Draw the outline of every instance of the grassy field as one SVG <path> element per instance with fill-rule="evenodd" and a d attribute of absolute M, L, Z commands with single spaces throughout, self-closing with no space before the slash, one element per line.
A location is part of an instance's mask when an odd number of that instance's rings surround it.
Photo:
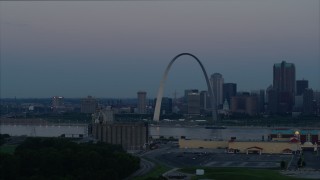
<path fill-rule="evenodd" d="M 13 154 L 15 150 L 15 147 L 16 149 L 17 145 L 2 145 L 4 146 L 0 146 L 0 152 L 5 153 Z"/>
<path fill-rule="evenodd" d="M 293 180 L 297 180 L 297 178 L 296 178 L 285 176 L 281 174 L 276 170 L 258 169 L 237 168 L 200 168 L 205 170 L 205 175 L 201 176 L 193 176 L 193 179 L 205 179 L 226 180 L 230 179 L 243 180 L 248 180 L 252 179 L 257 180 L 255 179 L 264 180 Z M 195 172 L 197 168 L 184 168 L 179 171 L 186 173 L 195 174 Z"/>

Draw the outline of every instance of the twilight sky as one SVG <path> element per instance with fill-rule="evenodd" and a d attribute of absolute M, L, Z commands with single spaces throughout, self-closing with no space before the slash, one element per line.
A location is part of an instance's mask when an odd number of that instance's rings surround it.
<path fill-rule="evenodd" d="M 225 82 L 237 82 L 239 91 L 248 91 L 267 88 L 272 82 L 272 65 L 283 60 L 296 64 L 296 79 L 309 79 L 309 87 L 320 91 L 320 68 L 319 51 L 320 47 L 319 26 L 319 0 L 274 0 L 262 1 L 246 0 L 238 1 L 228 0 L 226 1 L 132 1 L 99 1 L 91 2 L 87 1 L 19 2 L 0 2 L 1 98 L 12 97 L 16 98 L 63 96 L 68 97 L 83 97 L 89 95 L 97 97 L 113 97 L 117 98 L 136 97 L 136 91 L 145 90 L 149 98 L 155 97 L 164 71 L 171 59 L 179 53 L 186 52 L 194 54 L 201 60 L 209 75 L 218 71 L 223 75 Z M 182 96 L 184 89 L 193 88 L 205 90 L 206 84 L 199 66 L 194 60 L 188 57 L 180 57 L 172 67 L 166 85 L 164 95 L 171 97 L 175 90 Z"/>

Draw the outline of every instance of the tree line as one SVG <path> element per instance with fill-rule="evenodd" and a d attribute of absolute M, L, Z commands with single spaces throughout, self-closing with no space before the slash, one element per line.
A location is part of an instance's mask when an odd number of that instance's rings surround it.
<path fill-rule="evenodd" d="M 78 179 L 82 180 L 89 179 L 122 179 L 128 176 L 138 169 L 140 165 L 140 159 L 125 152 L 120 145 L 114 145 L 103 143 L 86 143 L 78 144 L 69 140 L 61 138 L 27 138 L 24 142 L 17 147 L 13 155 L 4 153 L 0 153 L 0 179 L 31 179 L 35 180 L 39 179 L 54 179 L 69 180 Z"/>

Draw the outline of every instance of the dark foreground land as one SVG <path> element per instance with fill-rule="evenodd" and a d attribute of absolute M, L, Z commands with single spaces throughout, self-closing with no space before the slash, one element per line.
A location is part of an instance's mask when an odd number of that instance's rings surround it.
<path fill-rule="evenodd" d="M 10 151 L 0 151 L 0 179 L 40 179 L 64 179 L 68 180 L 79 179 L 123 179 L 139 169 L 140 159 L 129 154 L 124 151 L 121 146 L 102 143 L 92 144 L 94 143 L 86 143 L 78 144 L 69 140 L 60 138 L 28 138 L 15 148 L 14 152 Z"/>

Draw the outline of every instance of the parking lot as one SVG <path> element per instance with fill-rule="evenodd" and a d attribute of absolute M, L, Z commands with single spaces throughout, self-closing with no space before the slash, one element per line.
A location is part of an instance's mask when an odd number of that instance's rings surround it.
<path fill-rule="evenodd" d="M 225 150 L 216 150 L 214 153 L 212 150 L 198 149 L 191 150 L 179 149 L 170 149 L 166 153 L 160 154 L 155 158 L 172 166 L 179 167 L 203 166 L 212 167 L 239 167 L 262 168 L 280 168 L 280 161 L 285 161 L 290 162 L 293 155 L 266 154 L 259 155 L 257 154 L 228 154 L 223 151 Z"/>

